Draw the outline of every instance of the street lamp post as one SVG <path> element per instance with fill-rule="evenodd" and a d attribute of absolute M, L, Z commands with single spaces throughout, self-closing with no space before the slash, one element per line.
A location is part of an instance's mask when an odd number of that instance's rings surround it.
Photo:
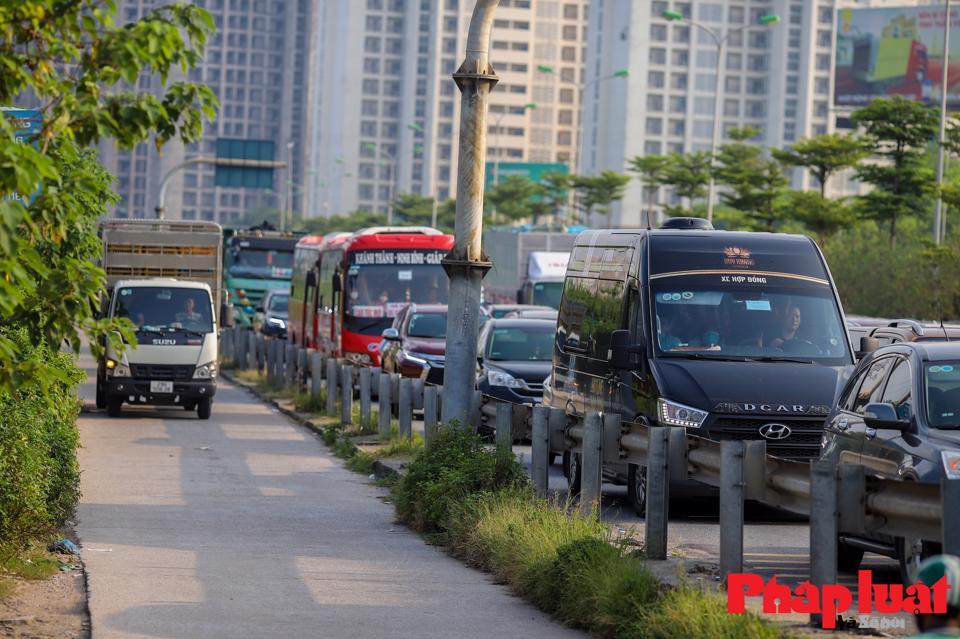
<path fill-rule="evenodd" d="M 707 210 L 707 219 L 712 222 L 714 210 L 715 180 L 714 171 L 719 135 L 721 113 L 720 109 L 721 101 L 721 74 L 723 53 L 727 42 L 731 34 L 741 32 L 756 25 L 746 24 L 728 31 L 722 36 L 708 27 L 696 21 L 685 18 L 681 12 L 669 10 L 660 15 L 670 21 L 685 21 L 705 32 L 713 39 L 716 46 L 716 57 L 714 91 L 714 107 L 710 156 L 710 173 L 708 189 Z M 778 15 L 763 15 L 758 20 L 758 25 L 764 27 L 773 26 L 781 21 Z"/>
<path fill-rule="evenodd" d="M 945 134 L 946 130 L 948 79 L 950 29 L 951 25 L 951 0 L 945 0 L 944 48 L 941 81 L 941 96 L 939 129 L 937 153 L 936 178 L 938 195 L 935 202 L 933 240 L 938 246 L 943 238 L 943 226 L 942 221 L 943 203 L 940 189 L 943 183 Z"/>
<path fill-rule="evenodd" d="M 629 69 L 623 68 L 607 75 L 598 77 L 586 83 L 578 83 L 560 80 L 571 85 L 577 90 L 576 102 L 577 106 L 577 121 L 575 129 L 575 136 L 574 159 L 570 173 L 576 175 L 581 171 L 582 149 L 583 107 L 584 103 L 583 99 L 586 89 L 603 81 L 619 78 L 625 78 L 629 76 Z M 568 221 L 570 220 L 570 212 L 573 207 L 574 191 L 571 187 L 568 191 L 567 213 Z M 553 74 L 555 70 L 551 65 L 538 65 L 537 69 L 539 72 Z"/>
<path fill-rule="evenodd" d="M 295 146 L 295 141 L 291 141 L 286 144 L 288 157 L 287 182 L 287 187 L 285 195 L 286 203 L 285 208 L 280 211 L 280 231 L 283 232 L 286 230 L 286 225 L 287 211 L 289 211 L 291 226 L 293 221 L 293 211 L 292 207 L 293 191 L 293 150 Z"/>

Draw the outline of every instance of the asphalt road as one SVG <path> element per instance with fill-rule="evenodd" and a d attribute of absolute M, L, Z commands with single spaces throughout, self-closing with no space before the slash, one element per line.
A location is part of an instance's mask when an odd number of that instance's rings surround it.
<path fill-rule="evenodd" d="M 77 527 L 88 577 L 93 639 L 120 637 L 180 638 L 413 637 L 578 637 L 583 635 L 557 625 L 481 573 L 473 571 L 394 523 L 392 507 L 378 499 L 384 492 L 344 468 L 311 433 L 223 381 L 209 422 L 178 409 L 127 408 L 121 418 L 111 419 L 93 407 L 93 376 L 80 391 L 88 406 L 80 420 L 82 488 Z M 92 373 L 93 361 L 85 354 L 80 363 Z"/>

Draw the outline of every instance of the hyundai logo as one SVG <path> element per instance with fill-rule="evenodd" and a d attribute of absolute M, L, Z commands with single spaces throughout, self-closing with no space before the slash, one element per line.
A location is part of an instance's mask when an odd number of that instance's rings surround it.
<path fill-rule="evenodd" d="M 760 435 L 769 440 L 781 440 L 790 436 L 791 430 L 787 425 L 778 423 L 769 423 L 760 427 L 759 431 Z"/>

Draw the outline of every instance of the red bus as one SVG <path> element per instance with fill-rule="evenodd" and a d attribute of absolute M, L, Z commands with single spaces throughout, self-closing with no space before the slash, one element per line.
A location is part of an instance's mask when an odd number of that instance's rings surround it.
<path fill-rule="evenodd" d="M 298 243 L 291 294 L 289 334 L 292 342 L 360 365 L 379 366 L 379 348 L 382 330 L 390 327 L 397 312 L 410 303 L 447 303 L 448 279 L 440 263 L 453 245 L 453 237 L 431 228 L 417 227 L 374 227 L 348 235 L 332 234 L 322 238 L 304 238 Z"/>

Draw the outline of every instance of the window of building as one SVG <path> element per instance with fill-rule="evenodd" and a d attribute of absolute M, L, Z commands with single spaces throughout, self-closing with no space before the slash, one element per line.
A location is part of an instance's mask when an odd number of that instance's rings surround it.
<path fill-rule="evenodd" d="M 648 88 L 663 88 L 665 85 L 665 73 L 661 71 L 648 71 Z"/>
<path fill-rule="evenodd" d="M 819 8 L 818 15 L 818 20 L 820 24 L 829 25 L 833 23 L 833 15 L 834 11 L 833 7 L 828 6 L 824 6 Z"/>
<path fill-rule="evenodd" d="M 739 100 L 733 99 L 725 99 L 723 105 L 723 116 L 732 116 L 734 117 L 739 116 L 740 110 L 740 104 Z"/>
<path fill-rule="evenodd" d="M 723 17 L 723 8 L 721 4 L 707 3 L 699 4 L 698 19 L 703 21 L 718 22 L 722 21 Z"/>
<path fill-rule="evenodd" d="M 376 58 L 365 58 L 363 68 L 364 72 L 371 73 L 379 73 L 380 69 L 380 60 Z"/>
<path fill-rule="evenodd" d="M 662 134 L 663 130 L 663 120 L 659 118 L 652 118 L 648 117 L 646 120 L 646 127 L 645 129 L 647 134 L 658 135 Z"/>
<path fill-rule="evenodd" d="M 694 137 L 699 138 L 704 138 L 708 139 L 712 137 L 712 121 L 708 120 L 695 120 L 693 130 Z"/>
<path fill-rule="evenodd" d="M 574 93 L 573 89 L 565 89 L 567 88 L 559 90 L 559 101 L 564 104 L 574 104 Z"/>
<path fill-rule="evenodd" d="M 573 125 L 573 111 L 569 109 L 562 109 L 558 111 L 558 124 L 565 125 Z"/>
<path fill-rule="evenodd" d="M 690 42 L 690 28 L 682 25 L 673 25 L 673 43 L 686 44 Z"/>
<path fill-rule="evenodd" d="M 715 74 L 707 74 L 699 73 L 696 75 L 695 88 L 699 91 L 713 91 L 715 84 Z"/>
<path fill-rule="evenodd" d="M 664 100 L 662 95 L 654 94 L 648 94 L 647 97 L 646 106 L 648 111 L 659 112 L 663 111 Z"/>
<path fill-rule="evenodd" d="M 825 77 L 817 77 L 814 81 L 815 93 L 819 96 L 825 96 L 829 94 L 829 79 Z"/>
<path fill-rule="evenodd" d="M 568 62 L 575 62 L 577 58 L 576 53 L 578 48 L 569 46 L 565 46 L 561 48 L 561 60 Z M 527 51 L 526 43 L 521 43 L 525 46 L 522 50 Z"/>
<path fill-rule="evenodd" d="M 694 112 L 698 115 L 712 115 L 714 108 L 714 97 L 694 97 Z"/>
<path fill-rule="evenodd" d="M 816 54 L 816 69 L 819 71 L 830 71 L 830 54 Z"/>
<path fill-rule="evenodd" d="M 562 39 L 569 41 L 576 41 L 578 38 L 578 28 L 574 25 L 565 25 L 562 30 Z"/>
<path fill-rule="evenodd" d="M 743 57 L 741 53 L 735 52 L 728 52 L 726 58 L 726 68 L 729 70 L 740 70 L 742 66 L 743 61 Z"/>
<path fill-rule="evenodd" d="M 727 76 L 724 80 L 724 88 L 727 93 L 740 93 L 741 89 L 741 78 L 736 76 Z"/>
<path fill-rule="evenodd" d="M 817 45 L 821 47 L 829 47 L 832 45 L 833 35 L 831 31 L 825 30 L 819 30 L 817 36 Z"/>
<path fill-rule="evenodd" d="M 667 25 L 654 23 L 650 27 L 650 40 L 658 42 L 662 42 L 667 40 Z M 569 28 L 576 31 L 576 26 L 572 27 L 564 27 L 564 33 Z"/>
<path fill-rule="evenodd" d="M 669 98 L 669 109 L 671 113 L 684 113 L 686 110 L 687 102 L 685 96 L 673 96 Z"/>
<path fill-rule="evenodd" d="M 671 64 L 678 66 L 685 66 L 689 64 L 689 50 L 685 49 L 675 49 L 671 51 Z"/>
<path fill-rule="evenodd" d="M 672 73 L 671 76 L 671 88 L 676 89 L 685 90 L 688 85 L 688 75 L 685 73 Z"/>
<path fill-rule="evenodd" d="M 666 49 L 659 47 L 651 47 L 649 50 L 649 62 L 652 64 L 656 64 L 661 65 L 666 63 Z"/>
<path fill-rule="evenodd" d="M 764 78 L 748 78 L 746 84 L 747 93 L 753 95 L 762 95 L 766 94 L 766 83 Z"/>
<path fill-rule="evenodd" d="M 380 16 L 368 15 L 365 22 L 366 26 L 366 30 L 370 32 L 374 32 L 381 31 L 383 26 L 383 20 Z"/>
<path fill-rule="evenodd" d="M 570 131 L 558 131 L 557 136 L 557 144 L 561 146 L 568 146 L 572 144 L 572 135 Z"/>
<path fill-rule="evenodd" d="M 366 53 L 379 53 L 381 50 L 381 39 L 377 37 L 372 37 L 365 37 L 365 44 L 364 49 Z"/>
<path fill-rule="evenodd" d="M 746 113 L 748 117 L 755 118 L 764 118 L 766 115 L 766 107 L 764 101 L 746 101 Z"/>
<path fill-rule="evenodd" d="M 644 153 L 647 155 L 657 155 L 661 154 L 662 144 L 658 141 L 646 141 L 644 147 Z"/>
<path fill-rule="evenodd" d="M 743 24 L 745 19 L 745 11 L 743 7 L 737 6 L 731 6 L 728 10 L 728 22 L 732 24 Z"/>
<path fill-rule="evenodd" d="M 748 43 L 751 48 L 768 48 L 769 44 L 769 36 L 767 31 L 751 31 L 748 36 Z"/>
<path fill-rule="evenodd" d="M 578 15 L 578 6 L 574 4 L 565 4 L 563 8 L 563 15 L 565 19 L 577 19 Z"/>

